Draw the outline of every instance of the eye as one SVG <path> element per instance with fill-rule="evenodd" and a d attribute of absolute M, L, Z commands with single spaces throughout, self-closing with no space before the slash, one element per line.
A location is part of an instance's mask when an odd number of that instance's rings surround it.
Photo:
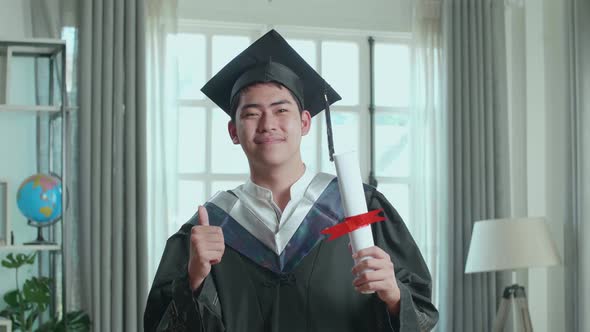
<path fill-rule="evenodd" d="M 258 115 L 258 113 L 254 112 L 247 112 L 242 116 L 247 117 L 254 117 Z"/>
<path fill-rule="evenodd" d="M 283 113 L 288 112 L 288 110 L 283 108 L 278 110 L 279 113 Z"/>

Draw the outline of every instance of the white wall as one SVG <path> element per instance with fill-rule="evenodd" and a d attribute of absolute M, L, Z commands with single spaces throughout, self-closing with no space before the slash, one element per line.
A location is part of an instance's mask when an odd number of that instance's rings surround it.
<path fill-rule="evenodd" d="M 526 107 L 527 103 L 526 92 L 526 50 L 525 15 L 524 6 L 506 6 L 506 22 L 507 82 L 507 98 L 509 131 L 510 167 L 510 178 L 511 216 L 528 216 L 527 181 L 527 159 L 526 132 Z M 522 269 L 513 274 L 513 283 L 517 283 L 525 286 L 528 293 L 528 270 Z"/>
<path fill-rule="evenodd" d="M 35 145 L 36 134 L 35 114 L 31 113 L 22 114 L 9 112 L 0 112 L 0 178 L 9 182 L 10 192 L 8 193 L 10 218 L 15 237 L 15 244 L 35 239 L 36 230 L 26 224 L 26 220 L 19 213 L 16 204 L 16 190 L 21 181 L 36 171 Z M 0 0 L 0 39 L 18 39 L 31 37 L 30 2 L 26 1 Z M 0 267 L 0 308 L 3 308 L 5 304 L 2 297 L 5 292 L 15 287 L 14 270 L 10 270 Z M 20 88 L 16 92 L 16 97 L 20 100 L 29 98 L 31 92 Z M 19 280 L 21 281 L 33 274 L 37 270 L 35 266 L 20 274 Z M 20 87 L 24 85 L 22 80 L 17 79 L 13 82 Z M 0 257 L 4 258 L 8 251 L 0 251 Z"/>
<path fill-rule="evenodd" d="M 565 272 L 566 268 L 565 245 L 565 224 L 572 222 L 566 219 L 571 216 L 570 195 L 571 186 L 570 182 L 571 159 L 569 119 L 569 96 L 568 83 L 569 77 L 568 68 L 569 52 L 567 42 L 566 0 L 545 0 L 543 13 L 544 23 L 544 63 L 546 75 L 545 94 L 546 119 L 545 130 L 546 170 L 545 179 L 547 189 L 545 195 L 546 215 L 550 223 L 550 229 L 557 245 L 562 261 L 560 266 L 546 269 L 547 281 L 542 289 L 546 289 L 547 295 L 547 327 L 546 331 L 567 331 L 565 306 L 566 296 Z"/>
<path fill-rule="evenodd" d="M 31 36 L 32 27 L 30 23 L 30 2 L 26 0 L 15 1 L 11 0 L 0 0 L 0 8 L 2 9 L 0 12 L 0 38 L 5 39 L 22 38 Z"/>
<path fill-rule="evenodd" d="M 411 0 L 374 0 L 370 1 L 348 0 L 229 0 L 206 1 L 179 0 L 179 16 L 184 19 L 193 19 L 243 23 L 251 23 L 275 25 L 294 25 L 354 29 L 405 32 L 410 31 L 411 15 Z"/>
<path fill-rule="evenodd" d="M 545 97 L 546 81 L 547 74 L 545 70 L 545 48 L 543 30 L 544 21 L 543 12 L 543 2 L 531 0 L 526 3 L 525 15 L 526 95 L 526 125 L 527 193 L 527 216 L 547 216 L 547 206 L 546 202 L 547 188 L 546 178 L 547 174 L 546 158 L 547 158 L 546 144 L 548 108 L 546 106 L 547 101 Z M 547 269 L 529 269 L 528 294 L 532 323 L 535 331 L 548 332 L 549 317 L 548 296 L 548 274 Z"/>

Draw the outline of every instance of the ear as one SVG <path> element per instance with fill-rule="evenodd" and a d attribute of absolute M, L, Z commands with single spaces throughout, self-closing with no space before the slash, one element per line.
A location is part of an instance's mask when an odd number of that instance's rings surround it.
<path fill-rule="evenodd" d="M 239 138 L 238 138 L 236 125 L 230 120 L 228 123 L 228 132 L 231 139 L 234 144 L 239 144 Z"/>
<path fill-rule="evenodd" d="M 311 127 L 311 115 L 309 111 L 305 110 L 304 109 L 301 113 L 301 128 L 302 136 L 303 136 L 307 135 Z"/>

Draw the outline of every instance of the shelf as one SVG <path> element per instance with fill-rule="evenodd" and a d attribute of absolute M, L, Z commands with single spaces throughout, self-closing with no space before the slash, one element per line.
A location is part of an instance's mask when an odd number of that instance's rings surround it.
<path fill-rule="evenodd" d="M 0 317 L 0 327 L 4 329 L 0 329 L 0 331 L 5 331 L 10 332 L 12 328 L 12 321 L 3 317 Z"/>
<path fill-rule="evenodd" d="M 64 40 L 56 39 L 28 39 L 30 40 L 25 39 L 23 40 L 0 40 L 0 50 L 9 47 L 13 48 L 15 55 L 26 54 L 33 56 L 50 56 L 55 54 L 65 49 L 66 44 Z"/>
<path fill-rule="evenodd" d="M 0 112 L 36 112 L 34 111 L 41 112 L 61 112 L 61 106 L 39 105 L 14 105 L 0 104 Z"/>
<path fill-rule="evenodd" d="M 14 251 L 18 252 L 35 251 L 57 251 L 61 250 L 61 246 L 59 245 L 27 245 L 22 244 L 18 245 L 0 245 L 0 252 L 5 251 Z"/>
<path fill-rule="evenodd" d="M 11 332 L 12 330 L 12 321 L 2 317 L 0 317 L 0 331 Z"/>

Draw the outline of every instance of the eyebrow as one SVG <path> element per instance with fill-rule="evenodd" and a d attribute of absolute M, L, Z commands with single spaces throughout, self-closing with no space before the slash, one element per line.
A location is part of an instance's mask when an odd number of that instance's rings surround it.
<path fill-rule="evenodd" d="M 270 104 L 271 107 L 279 105 L 288 104 L 293 104 L 292 102 L 286 99 L 282 99 L 282 100 L 277 101 Z M 246 104 L 241 107 L 241 109 L 254 108 L 258 108 L 258 109 L 262 108 L 262 105 L 254 103 L 250 103 L 252 104 Z"/>

